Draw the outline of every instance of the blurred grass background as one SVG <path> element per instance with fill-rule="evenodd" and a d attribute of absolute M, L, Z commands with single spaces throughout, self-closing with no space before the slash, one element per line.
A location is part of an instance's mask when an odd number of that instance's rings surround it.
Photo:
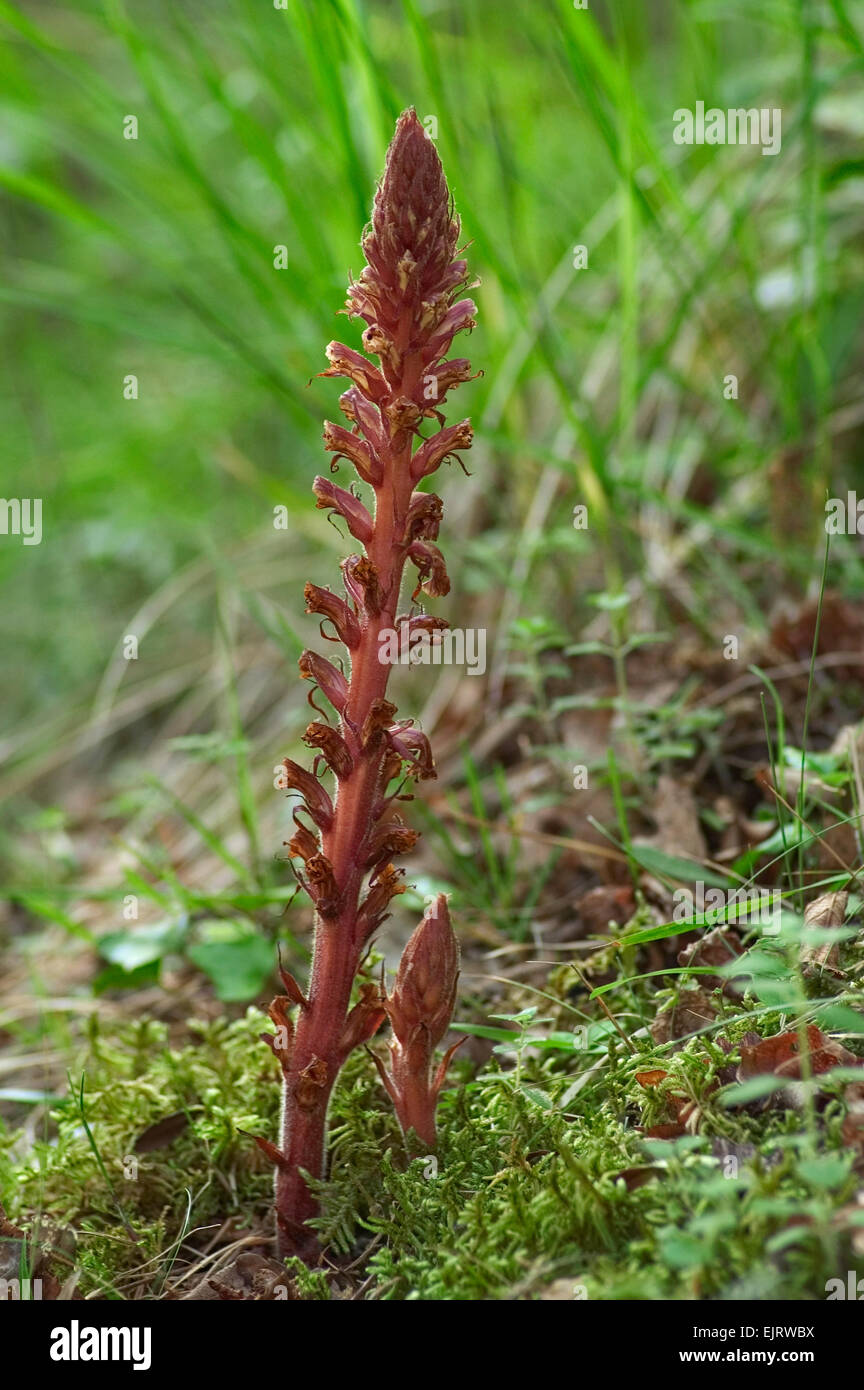
<path fill-rule="evenodd" d="M 445 543 L 456 597 L 439 608 L 454 617 L 465 594 L 495 643 L 485 717 L 500 709 L 510 639 L 539 651 L 552 631 L 578 639 L 596 591 L 636 590 L 661 626 L 688 621 L 712 643 L 723 606 L 758 629 L 778 592 L 800 595 L 819 580 L 825 490 L 839 495 L 861 474 L 864 163 L 861 156 L 864 12 L 858 0 L 775 0 L 757 7 L 734 0 L 594 0 L 586 11 L 565 0 L 376 0 L 253 0 L 2 4 L 2 186 L 5 495 L 43 497 L 43 544 L 0 543 L 3 735 L 0 789 L 30 816 L 84 782 L 99 784 L 100 812 L 141 810 L 131 791 L 143 759 L 163 773 L 175 738 L 204 737 L 200 758 L 242 760 L 255 740 L 257 789 L 246 788 L 247 826 L 306 710 L 292 660 L 314 631 L 301 616 L 303 580 L 331 583 L 342 541 L 312 507 L 309 483 L 322 466 L 320 420 L 336 411 L 337 383 L 313 381 L 330 337 L 357 343 L 358 325 L 336 318 L 395 117 L 409 103 L 437 123 L 437 139 L 479 278 L 479 325 L 467 349 L 485 375 L 461 394 L 478 430 L 470 480 L 447 476 Z M 771 159 L 752 148 L 675 146 L 672 113 L 701 99 L 708 105 L 782 107 L 783 152 Z M 833 579 L 853 598 L 864 588 L 859 542 L 840 548 Z M 573 531 L 572 507 L 590 505 L 590 532 Z M 291 530 L 273 530 L 275 505 L 289 507 Z M 139 637 L 139 660 L 123 660 L 123 637 Z M 739 400 L 723 399 L 726 374 L 739 377 Z M 573 269 L 575 246 L 588 246 L 588 269 Z M 274 247 L 287 246 L 287 269 L 274 269 Z M 203 772 L 189 797 L 210 800 Z M 138 139 L 124 139 L 126 117 L 137 117 Z M 128 376 L 138 378 L 138 399 L 123 398 Z"/>
<path fill-rule="evenodd" d="M 421 790 L 409 816 L 425 833 L 381 953 L 409 930 L 430 885 L 450 890 L 465 952 L 459 1018 L 477 1039 L 508 1038 L 487 1018 L 527 1020 L 525 999 L 555 1010 L 532 1027 L 592 1018 L 593 1057 L 613 1062 L 577 1100 L 614 1178 L 639 1093 L 617 1081 L 613 1029 L 646 1038 L 658 1007 L 651 973 L 674 955 L 635 957 L 633 943 L 670 934 L 637 914 L 607 1021 L 572 1001 L 571 955 L 635 913 L 640 863 L 677 883 L 719 854 L 733 877 L 817 891 L 838 863 L 799 848 L 757 776 L 770 757 L 803 818 L 839 814 L 823 781 L 804 803 L 804 749 L 820 749 L 815 771 L 845 788 L 860 819 L 863 783 L 829 747 L 861 717 L 862 537 L 832 542 L 822 648 L 833 662 L 813 679 L 814 597 L 823 581 L 824 498 L 864 489 L 864 153 L 864 0 L 547 0 L 74 0 L 70 5 L 0 0 L 0 173 L 3 496 L 43 499 L 43 543 L 0 535 L 0 871 L 10 899 L 0 907 L 0 1102 L 16 1129 L 5 1138 L 25 1214 L 37 1206 L 81 1226 L 91 1272 L 112 1288 L 116 1215 L 73 1119 L 68 1174 L 48 1116 L 91 1043 L 97 1078 L 116 1066 L 98 1031 L 134 1020 L 133 1065 L 156 1121 L 173 1102 L 178 1037 L 213 1109 L 194 1141 L 202 1196 L 232 1153 L 248 1164 L 234 1127 L 270 1085 L 235 1016 L 236 1066 L 225 1061 L 224 1016 L 270 994 L 277 941 L 300 972 L 310 922 L 280 848 L 290 829 L 290 800 L 273 788 L 273 766 L 298 746 L 309 711 L 295 656 L 319 634 L 303 611 L 303 581 L 335 585 L 345 542 L 313 506 L 311 481 L 325 466 L 320 422 L 337 416 L 340 383 L 314 379 L 332 337 L 358 345 L 359 325 L 337 317 L 395 118 L 410 103 L 434 131 L 478 277 L 478 329 L 457 347 L 485 374 L 460 392 L 449 418 L 473 417 L 472 476 L 441 470 L 451 596 L 433 607 L 454 624 L 488 630 L 490 667 L 483 681 L 444 666 L 394 673 L 395 699 L 431 735 L 442 777 Z M 795 1268 L 770 1163 L 765 1162 L 767 1217 L 716 1190 L 693 1184 L 659 1183 L 655 1222 L 705 1264 L 704 1296 L 760 1260 L 776 1214 L 781 1264 Z M 783 150 L 674 145 L 673 112 L 701 100 L 708 106 L 781 108 Z M 571 1225 L 584 1179 L 569 1177 L 574 1196 L 537 1241 L 580 1273 L 608 1209 L 587 1181 L 583 1225 Z M 492 1167 L 457 1190 L 487 1220 L 493 1186 L 522 1279 L 524 1202 Z M 785 1189 L 789 1221 L 809 1211 L 829 1271 L 846 1270 L 831 1204 L 841 1166 L 809 1208 L 794 1174 Z M 135 1089 L 106 1083 L 93 1122 L 121 1156 L 143 1117 Z M 528 1158 L 554 1146 L 525 1107 L 502 1112 L 494 1073 L 484 1130 L 525 1137 Z M 644 1209 L 633 1205 L 626 1296 L 648 1297 Z M 183 1242 L 189 1173 L 156 1163 L 158 1209 L 172 1202 Z M 363 1170 L 350 1148 L 331 1202 L 353 1213 Z M 631 834 L 655 821 L 654 861 L 632 860 Z M 803 1260 L 790 1285 L 808 1298 L 825 1283 Z M 441 1265 L 438 1230 L 470 1227 L 467 1221 L 415 1226 Z M 342 1136 L 370 1149 L 359 1099 Z M 700 1096 L 708 1059 L 693 1050 L 687 1087 Z M 777 1297 L 776 1271 L 758 1268 L 754 1296 Z M 719 1243 L 739 1221 L 746 1229 L 735 1263 Z M 398 1211 L 420 1213 L 427 1198 L 406 1187 Z M 574 794 L 573 764 L 590 766 L 590 790 Z M 725 635 L 741 637 L 741 661 L 723 662 Z M 844 824 L 849 861 L 860 865 L 861 839 Z M 789 642 L 779 654 L 774 636 L 785 604 Z M 468 1237 L 467 1280 L 485 1266 Z M 750 661 L 775 671 L 776 685 L 748 675 Z M 782 684 L 775 663 L 791 663 L 799 681 Z M 577 505 L 589 507 L 588 530 L 572 526 Z M 823 1005 L 794 993 L 804 1019 Z M 45 1168 L 27 1156 L 41 1133 Z M 376 1185 L 384 1141 L 371 1145 Z"/>

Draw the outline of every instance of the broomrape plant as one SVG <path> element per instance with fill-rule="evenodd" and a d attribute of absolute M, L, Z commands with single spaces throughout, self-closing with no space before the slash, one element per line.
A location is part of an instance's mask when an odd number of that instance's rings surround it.
<path fill-rule="evenodd" d="M 367 264 L 348 290 L 347 314 L 365 320 L 361 353 L 335 341 L 328 346 L 325 376 L 346 377 L 351 384 L 339 401 L 350 428 L 326 421 L 323 436 L 334 473 L 343 459 L 375 493 L 374 515 L 353 491 L 319 476 L 313 486 L 317 506 L 339 515 L 362 549 L 341 562 L 346 598 L 310 583 L 305 587 L 306 610 L 323 616 L 347 652 L 350 676 L 319 654 L 306 650 L 298 666 L 337 712 L 338 727 L 325 718 L 310 723 L 303 739 L 316 754 L 311 771 L 286 759 L 284 785 L 300 793 L 289 851 L 300 884 L 315 905 L 315 936 L 308 993 L 282 969 L 284 992 L 269 1008 L 277 1032 L 263 1035 L 283 1069 L 284 1091 L 281 1145 L 258 1140 L 276 1166 L 276 1209 L 280 1253 L 314 1260 L 318 1243 L 309 1222 L 317 1207 L 306 1180 L 323 1174 L 328 1103 L 338 1072 L 353 1049 L 370 1041 L 386 1018 L 391 1022 L 390 1068 L 375 1060 L 404 1132 L 431 1148 L 435 1140 L 435 1109 L 452 1048 L 432 1075 L 433 1052 L 448 1030 L 455 999 L 459 953 L 444 894 L 431 903 L 405 949 L 390 996 L 366 979 L 352 1008 L 352 988 L 374 933 L 386 916 L 389 902 L 405 888 L 393 858 L 411 850 L 419 836 L 398 815 L 406 783 L 436 776 L 429 741 L 386 697 L 390 664 L 381 658 L 382 634 L 395 630 L 406 650 L 449 625 L 419 608 L 419 595 L 445 596 L 451 588 L 443 556 L 436 545 L 443 501 L 420 486 L 447 458 L 472 445 L 470 421 L 446 427 L 441 410 L 449 392 L 473 376 L 466 358 L 446 359 L 455 335 L 474 326 L 475 304 L 459 295 L 466 286 L 466 261 L 458 257 L 459 226 L 438 154 L 412 109 L 399 118 L 362 246 Z M 409 613 L 396 613 L 406 560 L 418 571 Z M 334 780 L 333 795 L 319 779 L 328 769 Z M 427 438 L 420 429 L 431 420 L 436 428 Z"/>

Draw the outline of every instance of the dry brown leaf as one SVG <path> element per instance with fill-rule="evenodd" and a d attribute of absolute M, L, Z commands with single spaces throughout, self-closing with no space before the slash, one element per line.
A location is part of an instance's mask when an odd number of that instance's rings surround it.
<path fill-rule="evenodd" d="M 189 1119 L 185 1111 L 176 1112 L 149 1126 L 138 1136 L 134 1146 L 134 1152 L 140 1154 L 149 1153 L 168 1146 L 188 1127 Z"/>
<path fill-rule="evenodd" d="M 740 1046 L 741 1062 L 737 1072 L 737 1080 L 742 1081 L 758 1075 L 774 1075 L 791 1080 L 800 1080 L 802 1076 L 801 1040 L 797 1031 L 792 1030 L 750 1043 L 743 1039 Z M 810 1075 L 820 1075 L 838 1066 L 860 1066 L 862 1061 L 838 1043 L 825 1036 L 816 1025 L 809 1025 L 806 1030 Z"/>
<path fill-rule="evenodd" d="M 641 1085 L 646 1088 L 652 1087 L 657 1085 L 669 1075 L 668 1071 L 661 1069 L 654 1069 L 649 1071 L 639 1072 L 635 1074 L 636 1081 Z"/>
<path fill-rule="evenodd" d="M 849 894 L 845 890 L 823 894 L 807 905 L 804 915 L 805 926 L 831 928 L 843 926 Z M 800 961 L 806 972 L 811 973 L 826 969 L 837 975 L 842 975 L 839 965 L 839 942 L 828 941 L 819 945 L 802 944 L 800 951 Z"/>
<path fill-rule="evenodd" d="M 626 1168 L 609 1175 L 613 1180 L 623 1180 L 628 1192 L 636 1190 L 655 1178 L 667 1175 L 667 1169 L 658 1165 L 639 1165 Z"/>
<path fill-rule="evenodd" d="M 659 777 L 652 812 L 657 828 L 656 834 L 652 837 L 646 837 L 634 842 L 652 845 L 666 853 L 700 862 L 707 857 L 707 847 L 700 823 L 698 808 L 691 788 L 683 781 L 664 774 Z"/>
<path fill-rule="evenodd" d="M 707 990 L 696 987 L 680 991 L 677 1002 L 657 1015 L 649 1028 L 655 1043 L 661 1044 L 682 1038 L 705 1027 L 714 1022 L 718 1014 L 717 1002 Z"/>
<path fill-rule="evenodd" d="M 271 1258 L 252 1252 L 243 1252 L 213 1277 L 205 1277 L 184 1297 L 184 1301 L 296 1301 L 299 1297 L 296 1287 L 283 1265 Z"/>
<path fill-rule="evenodd" d="M 724 966 L 741 954 L 742 948 L 738 939 L 726 929 L 718 927 L 712 930 L 698 940 L 683 948 L 677 955 L 679 965 L 699 968 Z M 701 977 L 700 982 L 705 988 L 715 988 L 725 982 L 721 976 L 706 975 Z"/>
<path fill-rule="evenodd" d="M 598 935 L 608 932 L 610 923 L 614 923 L 619 928 L 624 926 L 636 912 L 636 903 L 632 887 L 628 885 L 619 886 L 601 885 L 591 889 L 580 898 L 576 905 L 576 911 L 585 930 L 588 935 Z"/>
<path fill-rule="evenodd" d="M 687 1131 L 683 1125 L 679 1123 L 667 1123 L 665 1124 L 660 1124 L 647 1128 L 642 1131 L 645 1138 L 664 1140 L 676 1139 L 685 1135 Z"/>

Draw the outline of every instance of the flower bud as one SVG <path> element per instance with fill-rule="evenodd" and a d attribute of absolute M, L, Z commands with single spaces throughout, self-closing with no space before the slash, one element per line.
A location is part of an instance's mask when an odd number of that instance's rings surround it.
<path fill-rule="evenodd" d="M 387 1002 L 387 1009 L 396 1039 L 403 1045 L 407 1045 L 416 1029 L 422 1026 L 427 1033 L 432 1047 L 436 1047 L 448 1030 L 454 1007 L 459 970 L 459 945 L 451 924 L 446 896 L 440 893 L 427 908 L 421 921 L 404 949 L 392 993 Z"/>

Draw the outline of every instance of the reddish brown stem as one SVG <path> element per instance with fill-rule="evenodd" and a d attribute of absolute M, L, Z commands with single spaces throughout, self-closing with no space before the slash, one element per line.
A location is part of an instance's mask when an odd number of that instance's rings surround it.
<path fill-rule="evenodd" d="M 414 490 L 449 454 L 472 443 L 468 421 L 415 443 L 424 421 L 444 422 L 440 410 L 448 392 L 471 377 L 465 359 L 446 360 L 455 333 L 474 325 L 471 300 L 454 301 L 465 277 L 465 263 L 455 258 L 458 232 L 440 162 L 413 110 L 400 118 L 363 243 L 369 265 L 349 289 L 348 314 L 366 319 L 363 348 L 380 359 L 380 368 L 341 343 L 330 344 L 328 375 L 348 377 L 352 385 L 339 402 L 354 430 L 325 423 L 324 443 L 338 458 L 346 458 L 375 493 L 374 521 L 359 498 L 325 479 L 315 480 L 316 505 L 336 510 L 366 551 L 343 564 L 347 601 L 312 584 L 306 588 L 308 610 L 328 618 L 350 654 L 350 682 L 329 662 L 309 651 L 300 658 L 301 673 L 316 683 L 340 715 L 338 729 L 316 720 L 304 738 L 319 753 L 313 773 L 286 759 L 286 785 L 300 792 L 314 831 L 299 818 L 289 853 L 305 863 L 300 881 L 316 906 L 312 971 L 307 995 L 286 975 L 286 992 L 270 1008 L 279 1033 L 266 1036 L 283 1069 L 284 1091 L 281 1150 L 262 1145 L 276 1163 L 276 1205 L 280 1252 L 312 1260 L 318 1250 L 311 1222 L 317 1206 L 306 1179 L 323 1175 L 327 1112 L 334 1082 L 349 1051 L 371 1039 L 388 1013 L 394 1028 L 393 1076 L 385 1081 L 404 1129 L 414 1128 L 424 1142 L 434 1142 L 434 1109 L 441 1078 L 430 1081 L 431 1052 L 450 1022 L 459 956 L 443 897 L 429 912 L 406 950 L 393 998 L 386 1000 L 370 982 L 361 987 L 361 999 L 351 1008 L 352 987 L 368 942 L 401 885 L 390 858 L 409 849 L 416 836 L 397 819 L 386 793 L 391 780 L 435 775 L 427 739 L 407 721 L 393 722 L 396 708 L 385 700 L 390 666 L 381 659 L 381 637 L 413 621 L 442 628 L 447 623 L 412 613 L 397 622 L 397 609 L 406 558 L 418 567 L 416 593 L 446 594 L 450 586 L 442 556 L 435 546 L 442 506 L 439 497 Z M 322 759 L 337 778 L 334 802 L 316 779 Z"/>
<path fill-rule="evenodd" d="M 382 577 L 387 598 L 378 618 L 370 621 L 353 656 L 349 699 L 339 728 L 355 761 L 353 773 L 341 786 L 332 829 L 322 834 L 322 847 L 343 890 L 344 907 L 338 917 L 324 921 L 317 914 L 308 1005 L 297 1020 L 291 1064 L 285 1077 L 282 1123 L 282 1151 L 285 1161 L 276 1174 L 276 1209 L 281 1253 L 308 1259 L 316 1252 L 316 1238 L 306 1224 L 318 1209 L 301 1171 L 318 1178 L 323 1170 L 327 1108 L 334 1083 L 344 1059 L 342 1044 L 353 984 L 366 943 L 357 926 L 357 908 L 363 877 L 364 851 L 373 823 L 373 806 L 380 793 L 384 746 L 370 755 L 363 750 L 358 736 L 375 701 L 385 697 L 390 667 L 378 661 L 379 632 L 393 628 L 405 559 L 404 529 L 411 486 L 400 486 L 396 470 L 401 462 L 403 476 L 408 477 L 407 459 L 390 456 L 378 499 L 374 537 L 367 548 Z"/>

